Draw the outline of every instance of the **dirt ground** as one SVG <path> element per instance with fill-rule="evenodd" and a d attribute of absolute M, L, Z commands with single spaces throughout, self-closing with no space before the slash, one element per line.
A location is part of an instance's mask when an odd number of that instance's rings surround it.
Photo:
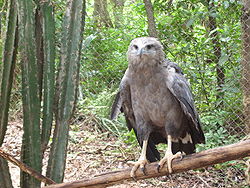
<path fill-rule="evenodd" d="M 111 135 L 107 132 L 101 133 L 94 129 L 88 128 L 83 125 L 78 125 L 78 127 L 71 128 L 69 140 L 67 160 L 64 182 L 68 182 L 81 179 L 94 177 L 95 175 L 119 169 L 123 169 L 128 167 L 127 162 L 138 159 L 140 148 L 136 148 L 126 144 L 122 141 Z M 226 187 L 224 188 L 233 187 L 248 187 L 245 180 L 244 174 L 244 170 L 233 167 L 237 163 L 242 163 L 242 161 L 235 161 L 232 165 L 222 168 L 209 167 L 193 171 L 193 170 L 183 173 L 157 178 L 153 178 L 145 180 L 126 182 L 122 184 L 112 186 L 112 188 L 137 188 L 144 187 L 149 188 L 158 187 L 181 188 L 195 188 Z M 10 122 L 3 146 L 4 151 L 5 151 L 19 159 L 20 157 L 22 134 L 22 122 Z M 14 187 L 19 188 L 20 172 L 19 168 L 12 164 L 9 164 Z M 48 157 L 48 151 L 45 156 L 44 165 L 46 165 Z M 45 174 L 45 167 L 43 170 L 43 174 Z"/>

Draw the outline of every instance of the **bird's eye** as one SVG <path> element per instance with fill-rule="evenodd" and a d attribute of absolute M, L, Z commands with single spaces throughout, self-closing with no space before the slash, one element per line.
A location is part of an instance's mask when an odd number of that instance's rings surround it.
<path fill-rule="evenodd" d="M 133 45 L 133 48 L 137 50 L 138 48 L 138 46 L 137 45 Z"/>
<path fill-rule="evenodd" d="M 152 47 L 153 49 L 153 45 L 148 45 L 146 47 L 149 51 Z"/>

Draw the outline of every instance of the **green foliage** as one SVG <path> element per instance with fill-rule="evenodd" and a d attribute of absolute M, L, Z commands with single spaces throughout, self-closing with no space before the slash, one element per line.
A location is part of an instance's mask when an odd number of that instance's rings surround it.
<path fill-rule="evenodd" d="M 125 131 L 127 132 L 123 134 L 121 138 L 122 138 L 123 141 L 129 145 L 133 145 L 131 146 L 136 147 L 138 145 L 137 138 L 136 138 L 134 130 L 130 130 L 132 131 Z"/>
<path fill-rule="evenodd" d="M 231 72 L 235 70 L 235 68 L 239 66 L 239 59 L 240 55 L 239 51 L 240 47 L 240 32 L 234 32 L 236 31 L 240 31 L 240 9 L 241 7 L 237 2 L 231 3 L 229 7 L 219 6 L 217 1 L 211 13 L 208 9 L 208 5 L 202 1 L 175 1 L 168 11 L 164 15 L 161 11 L 157 11 L 158 26 L 161 30 L 161 36 L 165 45 L 167 56 L 172 60 L 180 64 L 190 81 L 192 86 L 193 92 L 196 98 L 196 101 L 199 101 L 198 107 L 203 113 L 204 109 L 200 105 L 205 104 L 207 110 L 213 109 L 212 108 L 222 101 L 216 101 L 217 90 L 216 85 L 216 62 L 210 62 L 214 55 L 212 43 L 213 38 L 212 33 L 216 31 L 219 33 L 219 38 L 222 52 L 222 56 L 215 58 L 219 58 L 219 62 L 226 70 L 226 76 L 232 85 L 237 86 L 234 84 L 239 82 L 240 76 L 236 80 L 231 77 L 237 75 Z M 208 16 L 212 14 L 216 19 L 218 28 L 217 29 L 209 33 L 208 22 Z"/>
<path fill-rule="evenodd" d="M 203 129 L 205 133 L 206 143 L 204 144 L 199 144 L 196 151 L 200 151 L 220 146 L 225 145 L 231 144 L 237 142 L 239 139 L 239 135 L 230 135 L 227 130 L 225 124 L 225 118 L 228 118 L 231 114 L 230 112 L 214 110 L 215 111 L 211 112 L 203 113 L 201 117 L 201 122 L 203 122 Z"/>
<path fill-rule="evenodd" d="M 116 85 L 117 88 L 119 82 L 127 67 L 126 55 L 127 47 L 132 39 L 139 36 L 143 36 L 147 35 L 146 29 L 144 5 L 142 2 L 137 2 L 124 6 L 128 6 L 124 15 L 124 22 L 121 27 L 117 28 L 112 28 L 100 27 L 96 26 L 92 18 L 93 17 L 86 17 L 86 28 L 84 34 L 85 38 L 92 36 L 92 40 L 90 44 L 83 53 L 83 57 L 81 71 L 82 78 L 81 83 L 83 87 L 83 92 L 88 95 L 89 94 L 97 94 L 107 87 L 112 87 L 112 85 Z M 90 15 L 93 11 L 93 0 L 92 3 L 90 1 L 87 11 Z"/>
<path fill-rule="evenodd" d="M 224 145 L 235 143 L 238 139 L 236 139 L 236 136 L 229 136 L 227 130 L 222 127 L 217 128 L 219 129 L 213 130 L 209 129 L 206 133 L 205 131 L 206 143 L 207 144 L 202 144 L 198 145 L 197 150 L 198 151 L 200 151 L 213 148 Z"/>
<path fill-rule="evenodd" d="M 80 116 L 81 114 L 85 116 L 84 120 L 87 124 L 87 126 L 99 129 L 99 130 L 104 131 L 102 130 L 108 131 L 112 134 L 116 136 L 122 141 L 123 141 L 133 147 L 137 146 L 138 145 L 133 129 L 129 132 L 125 124 L 126 124 L 125 119 L 122 114 L 119 116 L 117 120 L 112 121 L 109 119 L 110 113 L 110 107 L 113 101 L 114 97 L 117 92 L 117 91 L 112 88 L 110 89 L 105 89 L 97 95 L 92 95 L 88 97 L 87 98 L 86 96 L 84 100 L 79 101 L 78 106 L 78 112 Z"/>
<path fill-rule="evenodd" d="M 112 121 L 109 119 L 109 115 L 110 111 L 109 107 L 115 94 L 117 91 L 110 92 L 105 89 L 102 92 L 97 95 L 93 95 L 89 97 L 86 97 L 84 100 L 80 101 L 78 106 L 79 110 L 78 110 L 80 114 L 84 114 L 87 116 L 85 121 L 88 122 L 88 126 L 95 126 L 97 125 L 99 129 L 103 130 L 107 130 L 113 134 L 119 137 L 122 136 L 126 129 L 124 120 L 121 116 L 118 121 Z"/>

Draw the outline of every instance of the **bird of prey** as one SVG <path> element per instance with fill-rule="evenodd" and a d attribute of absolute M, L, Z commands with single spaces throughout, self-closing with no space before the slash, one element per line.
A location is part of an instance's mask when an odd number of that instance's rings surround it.
<path fill-rule="evenodd" d="M 124 113 L 128 129 L 133 129 L 139 143 L 142 148 L 141 154 L 137 162 L 133 162 L 134 165 L 131 171 L 130 176 L 134 178 L 136 172 L 139 167 L 144 171 L 144 167 L 149 162 L 159 161 L 158 166 L 158 171 L 167 163 L 169 173 L 173 173 L 171 164 L 173 159 L 182 156 L 182 154 L 190 154 L 195 152 L 195 144 L 200 143 L 205 143 L 205 138 L 202 130 L 197 112 L 194 105 L 192 94 L 187 81 L 182 72 L 181 68 L 176 64 L 166 59 L 163 51 L 163 47 L 157 39 L 152 37 L 140 37 L 131 41 L 127 51 L 128 67 L 121 81 L 119 89 L 114 101 L 111 112 L 111 119 L 115 119 L 121 111 Z M 160 143 L 167 143 L 167 148 L 164 157 L 160 160 L 160 153 L 155 146 Z"/>

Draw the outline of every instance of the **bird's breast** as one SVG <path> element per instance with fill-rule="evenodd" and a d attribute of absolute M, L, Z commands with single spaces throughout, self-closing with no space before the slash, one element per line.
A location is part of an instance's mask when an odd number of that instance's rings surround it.
<path fill-rule="evenodd" d="M 151 77 L 144 77 L 142 76 L 138 78 L 135 82 L 131 84 L 131 93 L 133 108 L 134 112 L 145 119 L 146 121 L 151 122 L 155 125 L 160 127 L 164 126 L 165 123 L 169 115 L 170 117 L 171 113 L 173 113 L 170 107 L 175 105 L 176 101 L 169 90 L 166 85 L 166 81 L 163 76 L 157 74 Z"/>

